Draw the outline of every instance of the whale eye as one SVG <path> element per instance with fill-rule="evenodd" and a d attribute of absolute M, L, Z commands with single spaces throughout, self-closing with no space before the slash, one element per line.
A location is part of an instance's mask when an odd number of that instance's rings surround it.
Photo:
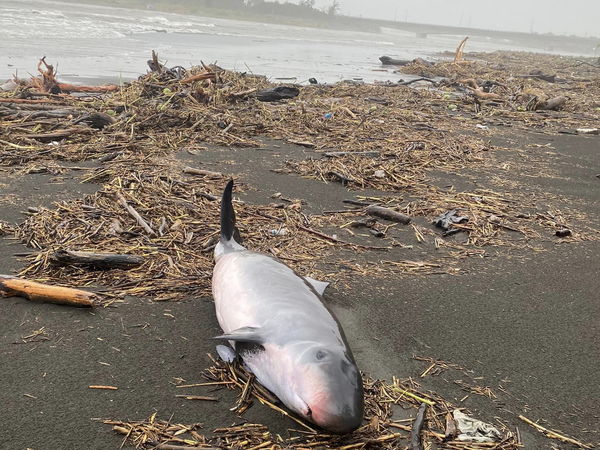
<path fill-rule="evenodd" d="M 326 358 L 327 354 L 326 352 L 322 350 L 318 350 L 315 354 L 315 356 L 316 360 L 320 361 Z"/>

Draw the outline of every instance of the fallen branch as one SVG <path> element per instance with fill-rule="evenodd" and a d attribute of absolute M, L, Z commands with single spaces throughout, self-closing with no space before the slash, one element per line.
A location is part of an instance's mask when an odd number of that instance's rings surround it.
<path fill-rule="evenodd" d="M 193 75 L 180 80 L 180 83 L 185 84 L 193 83 L 193 82 L 197 81 L 210 79 L 215 80 L 217 75 L 213 72 L 207 72 L 209 73 L 204 72 L 199 74 Z"/>
<path fill-rule="evenodd" d="M 18 278 L 7 275 L 0 275 L 0 296 L 9 297 L 16 296 L 25 298 L 32 301 L 46 302 L 67 305 L 85 307 L 92 307 L 98 298 L 96 294 L 77 289 L 48 285 Z"/>
<path fill-rule="evenodd" d="M 134 255 L 84 252 L 64 250 L 62 249 L 55 252 L 51 257 L 54 262 L 60 265 L 67 265 L 86 266 L 91 268 L 103 270 L 116 269 L 127 269 L 139 266 L 144 263 L 144 258 Z"/>
<path fill-rule="evenodd" d="M 371 246 L 353 243 L 341 240 L 335 237 L 325 234 L 313 229 L 299 225 L 298 226 L 300 229 L 313 234 L 323 239 L 336 243 L 343 245 L 356 247 L 368 249 L 373 250 L 388 250 L 391 248 L 389 247 Z"/>
<path fill-rule="evenodd" d="M 135 218 L 137 222 L 148 234 L 153 235 L 157 235 L 154 231 L 148 224 L 135 209 L 130 205 L 128 203 L 121 193 L 117 193 L 117 198 L 119 203 L 128 211 L 131 216 Z"/>
<path fill-rule="evenodd" d="M 210 178 L 221 178 L 224 176 L 222 173 L 190 167 L 185 167 L 183 170 L 184 173 L 192 175 L 205 176 L 209 177 Z"/>
<path fill-rule="evenodd" d="M 581 448 L 588 449 L 593 449 L 593 445 L 585 444 L 577 440 L 560 434 L 554 431 L 548 429 L 544 427 L 521 415 L 517 416 L 523 421 L 528 424 L 535 428 L 539 431 L 546 435 L 546 437 L 559 440 L 568 443 L 572 444 Z"/>
<path fill-rule="evenodd" d="M 24 138 L 37 140 L 43 142 L 47 142 L 65 139 L 66 138 L 74 134 L 85 134 L 89 133 L 93 130 L 88 127 L 81 126 L 79 127 L 74 127 L 62 130 L 47 133 L 31 134 L 25 134 L 21 136 Z"/>
<path fill-rule="evenodd" d="M 406 81 L 400 82 L 397 83 L 398 86 L 407 86 L 414 83 L 422 81 L 426 81 L 435 85 L 438 83 L 436 81 L 426 77 L 420 77 L 415 79 Z"/>
<path fill-rule="evenodd" d="M 406 215 L 390 209 L 384 207 L 373 205 L 369 205 L 364 211 L 369 215 L 404 224 L 408 224 L 411 222 L 411 218 Z"/>

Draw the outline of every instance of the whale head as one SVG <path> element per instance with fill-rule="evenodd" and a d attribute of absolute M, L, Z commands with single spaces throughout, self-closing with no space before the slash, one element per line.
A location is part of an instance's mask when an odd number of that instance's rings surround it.
<path fill-rule="evenodd" d="M 293 384 L 295 388 L 291 408 L 307 420 L 328 431 L 340 434 L 350 433 L 362 424 L 364 409 L 364 399 L 361 375 L 351 355 L 347 354 L 344 348 L 328 348 L 320 346 L 313 346 L 303 353 L 298 365 L 297 377 Z"/>

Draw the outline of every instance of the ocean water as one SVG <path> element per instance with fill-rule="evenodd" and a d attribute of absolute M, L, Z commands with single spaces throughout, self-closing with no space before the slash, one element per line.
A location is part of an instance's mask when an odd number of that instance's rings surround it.
<path fill-rule="evenodd" d="M 345 79 L 361 79 L 367 81 L 398 80 L 401 76 L 381 67 L 378 58 L 383 55 L 406 59 L 418 57 L 433 58 L 442 51 L 453 51 L 463 36 L 439 35 L 421 39 L 410 33 L 392 29 L 383 29 L 381 33 L 329 30 L 164 13 L 151 10 L 138 10 L 37 0 L 0 0 L 0 79 L 7 79 L 16 74 L 23 77 L 36 73 L 36 62 L 43 56 L 58 69 L 59 76 L 66 80 L 132 79 L 148 71 L 146 63 L 153 49 L 168 66 L 218 62 L 221 67 L 265 75 L 271 78 L 302 82 L 313 76 L 322 82 L 333 82 Z M 475 38 L 468 42 L 466 51 L 531 50 L 507 41 Z"/>

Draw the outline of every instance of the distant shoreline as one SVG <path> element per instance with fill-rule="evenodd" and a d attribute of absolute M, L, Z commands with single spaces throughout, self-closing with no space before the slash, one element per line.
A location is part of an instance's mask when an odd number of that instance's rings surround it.
<path fill-rule="evenodd" d="M 64 3 L 74 3 L 108 7 L 116 7 L 148 11 L 153 11 L 261 23 L 295 26 L 312 28 L 380 33 L 383 27 L 390 28 L 412 33 L 424 39 L 431 35 L 476 36 L 495 39 L 501 39 L 519 45 L 537 49 L 542 52 L 553 52 L 596 57 L 600 57 L 600 37 L 585 37 L 549 34 L 540 34 L 438 25 L 403 22 L 337 15 L 317 14 L 311 17 L 302 17 L 280 14 L 264 13 L 248 10 L 207 7 L 193 3 L 175 4 L 167 0 L 58 0 Z"/>

